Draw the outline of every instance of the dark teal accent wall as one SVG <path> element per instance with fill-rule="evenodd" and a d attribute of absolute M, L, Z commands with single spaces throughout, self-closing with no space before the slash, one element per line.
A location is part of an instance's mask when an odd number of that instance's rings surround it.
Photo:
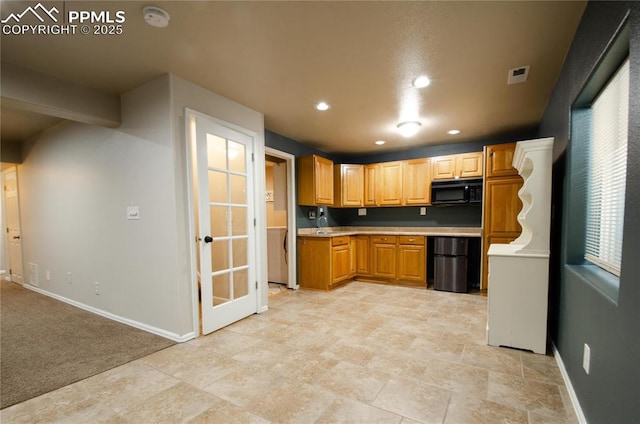
<path fill-rule="evenodd" d="M 372 163 L 430 157 L 462 153 L 482 151 L 485 145 L 492 145 L 536 138 L 536 128 L 513 132 L 509 134 L 496 136 L 489 139 L 478 140 L 427 146 L 420 146 L 391 152 L 379 153 L 373 153 L 365 155 L 344 155 L 339 158 L 341 163 L 367 164 Z M 371 149 L 375 150 L 374 145 Z"/>
<path fill-rule="evenodd" d="M 265 129 L 265 144 L 266 146 L 280 151 L 291 154 L 297 157 L 314 154 L 329 158 L 335 162 L 339 159 L 334 156 L 313 148 L 271 131 Z M 310 228 L 316 226 L 316 220 L 308 220 L 308 212 L 317 208 L 298 205 L 296 209 L 296 216 L 297 228 Z M 332 216 L 330 210 L 327 214 L 329 226 L 335 226 L 340 225 Z M 299 171 L 296 168 L 296 173 Z"/>
<path fill-rule="evenodd" d="M 367 208 L 367 216 L 357 216 L 357 209 L 348 209 L 328 208 L 327 215 L 330 226 L 397 226 L 401 227 L 420 226 L 445 226 L 476 227 L 481 226 L 481 207 L 477 206 L 462 205 L 447 207 L 427 207 L 427 216 L 419 216 L 419 208 L 413 207 L 401 207 Z M 520 132 L 498 137 L 493 139 L 424 147 L 400 151 L 366 155 L 337 156 L 328 154 L 266 129 L 265 134 L 265 145 L 269 147 L 297 156 L 316 154 L 331 159 L 336 163 L 373 163 L 452 154 L 476 151 L 481 151 L 485 145 L 502 143 L 535 138 L 535 133 L 528 131 Z M 308 220 L 308 212 L 312 210 L 318 211 L 316 207 L 298 206 L 296 212 L 297 228 L 311 228 L 316 226 L 316 220 Z"/>
<path fill-rule="evenodd" d="M 385 226 L 414 227 L 426 226 L 431 227 L 445 226 L 466 227 L 481 227 L 482 207 L 479 205 L 457 205 L 445 207 L 427 207 L 427 213 L 424 217 L 420 215 L 420 207 L 401 207 L 367 208 L 367 216 L 358 216 L 358 209 L 333 209 L 332 213 L 342 225 L 351 226 Z"/>
<path fill-rule="evenodd" d="M 640 2 L 603 2 L 589 1 L 539 128 L 539 137 L 555 136 L 552 202 L 552 227 L 550 301 L 550 330 L 588 423 L 637 423 L 640 418 L 640 263 L 640 218 L 640 92 Z M 626 17 L 629 12 L 630 34 L 629 48 L 630 62 L 630 87 L 627 177 L 622 265 L 617 304 L 565 266 L 565 254 L 577 241 L 570 238 L 562 224 L 562 219 L 571 220 L 572 212 L 562 201 L 568 196 L 562 189 L 571 177 L 566 171 L 566 159 L 570 152 L 571 123 L 570 118 L 571 107 L 608 48 L 609 44 Z M 591 347 L 591 361 L 590 374 L 586 374 L 582 367 L 584 342 Z"/>

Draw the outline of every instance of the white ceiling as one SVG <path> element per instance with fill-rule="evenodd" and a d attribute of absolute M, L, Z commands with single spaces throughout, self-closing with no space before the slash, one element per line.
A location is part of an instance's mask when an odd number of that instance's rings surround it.
<path fill-rule="evenodd" d="M 1 60 L 108 92 L 121 94 L 165 73 L 173 74 L 263 113 L 267 129 L 330 153 L 368 153 L 487 138 L 536 127 L 541 118 L 586 4 L 582 1 L 429 2 L 425 1 L 365 2 L 271 2 L 135 1 L 81 2 L 46 2 L 78 10 L 124 10 L 126 15 L 122 35 L 2 36 Z M 2 142 L 24 138 L 58 121 L 2 107 Z M 151 4 L 161 7 L 171 15 L 168 28 L 154 28 L 143 22 L 142 7 Z M 400 137 L 395 126 L 402 120 L 418 120 L 423 123 L 419 133 L 411 138 Z M 507 85 L 508 69 L 530 65 L 529 80 L 523 84 Z M 2 19 L 35 1 L 2 1 L 0 8 Z M 433 84 L 421 90 L 411 87 L 411 80 L 421 74 L 429 75 Z M 322 99 L 332 106 L 326 113 L 314 110 L 314 104 Z M 372 143 L 380 138 L 388 143 L 380 148 Z M 454 128 L 462 131 L 453 137 L 445 132 Z"/>

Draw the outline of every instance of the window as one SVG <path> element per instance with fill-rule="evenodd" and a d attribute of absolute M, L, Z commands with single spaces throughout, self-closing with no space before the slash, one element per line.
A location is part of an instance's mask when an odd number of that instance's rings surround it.
<path fill-rule="evenodd" d="M 629 60 L 627 59 L 617 71 L 592 104 L 590 112 L 591 118 L 590 138 L 588 154 L 587 197 L 584 259 L 618 276 L 620 272 L 622 249 L 624 210 L 627 153 L 629 82 Z"/>
<path fill-rule="evenodd" d="M 625 22 L 611 39 L 606 50 L 593 68 L 571 107 L 570 139 L 566 152 L 566 173 L 564 177 L 562 227 L 562 247 L 561 258 L 565 271 L 586 284 L 613 303 L 618 304 L 621 280 L 620 275 L 622 251 L 624 210 L 626 184 L 629 88 L 629 76 L 630 72 L 629 53 L 630 26 L 625 17 Z"/>

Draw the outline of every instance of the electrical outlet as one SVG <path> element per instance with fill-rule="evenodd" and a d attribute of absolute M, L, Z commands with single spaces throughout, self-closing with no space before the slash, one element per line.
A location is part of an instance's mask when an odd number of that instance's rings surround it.
<path fill-rule="evenodd" d="M 100 283 L 98 282 L 94 282 L 95 286 L 95 293 L 96 295 L 100 295 L 99 286 Z"/>
<path fill-rule="evenodd" d="M 425 216 L 427 214 L 426 207 L 420 207 L 420 214 L 421 216 Z"/>
<path fill-rule="evenodd" d="M 308 219 L 311 220 L 315 220 L 316 218 L 316 212 L 314 211 L 309 211 L 308 214 Z"/>
<path fill-rule="evenodd" d="M 366 216 L 367 214 L 367 209 L 365 208 L 359 208 L 358 211 L 358 216 Z"/>
<path fill-rule="evenodd" d="M 591 350 L 588 344 L 584 343 L 583 363 L 583 367 L 586 373 L 589 374 L 590 370 L 590 364 Z"/>
<path fill-rule="evenodd" d="M 67 278 L 68 284 L 72 284 L 72 273 L 70 272 L 67 273 Z"/>

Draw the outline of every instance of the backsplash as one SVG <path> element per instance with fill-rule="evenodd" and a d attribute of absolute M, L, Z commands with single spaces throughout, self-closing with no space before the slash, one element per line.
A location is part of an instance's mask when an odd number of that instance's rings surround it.
<path fill-rule="evenodd" d="M 366 208 L 367 216 L 358 216 L 358 209 L 330 209 L 331 216 L 343 226 L 394 226 L 405 227 L 424 226 L 435 227 L 439 226 L 454 227 L 481 227 L 482 211 L 481 205 L 461 205 L 459 206 L 437 207 L 426 207 L 427 215 L 420 216 L 420 207 L 400 207 Z"/>
<path fill-rule="evenodd" d="M 461 205 L 459 206 L 437 207 L 426 207 L 427 213 L 424 217 L 420 215 L 420 207 L 390 207 L 366 208 L 367 216 L 358 216 L 358 209 L 352 208 L 330 208 L 325 212 L 329 221 L 329 226 L 382 226 L 405 227 L 481 227 L 482 211 L 481 205 Z M 308 220 L 308 211 L 317 211 L 316 207 L 298 206 L 298 228 L 309 228 L 316 227 L 316 220 Z"/>

